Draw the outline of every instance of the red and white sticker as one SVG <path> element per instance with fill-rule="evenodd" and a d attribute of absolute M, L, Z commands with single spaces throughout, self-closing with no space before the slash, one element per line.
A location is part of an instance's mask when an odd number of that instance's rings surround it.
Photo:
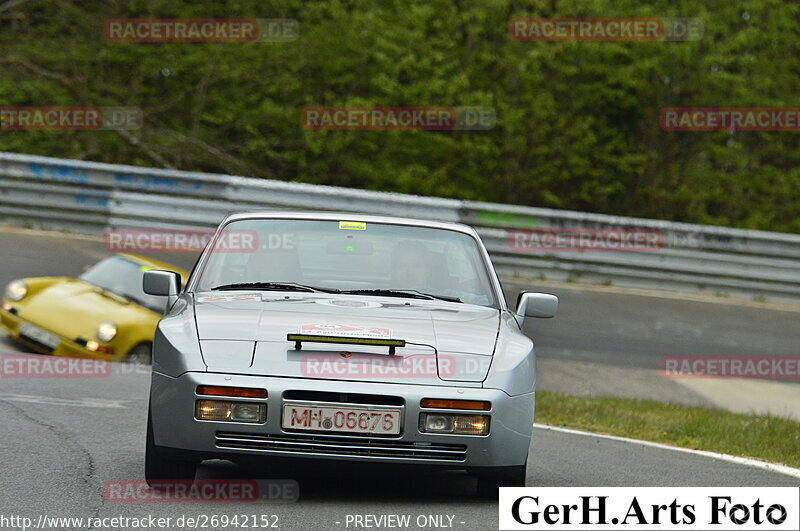
<path fill-rule="evenodd" d="M 387 328 L 367 328 L 347 325 L 315 323 L 313 324 L 304 324 L 299 326 L 299 333 L 314 335 L 320 335 L 338 337 L 351 337 L 381 339 L 391 339 L 391 330 Z"/>

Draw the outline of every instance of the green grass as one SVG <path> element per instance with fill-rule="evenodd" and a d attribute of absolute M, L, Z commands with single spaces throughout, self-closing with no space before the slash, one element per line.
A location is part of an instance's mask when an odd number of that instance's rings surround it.
<path fill-rule="evenodd" d="M 748 457 L 800 467 L 800 422 L 768 415 L 746 415 L 705 408 L 668 404 L 652 401 L 609 397 L 583 398 L 558 393 L 539 391 L 537 395 L 536 420 L 541 423 L 651 441 L 683 447 Z"/>

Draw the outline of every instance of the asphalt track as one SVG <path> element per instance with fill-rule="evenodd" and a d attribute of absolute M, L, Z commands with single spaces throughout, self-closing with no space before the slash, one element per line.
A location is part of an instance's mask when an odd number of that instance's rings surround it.
<path fill-rule="evenodd" d="M 113 503 L 103 499 L 103 484 L 110 480 L 138 480 L 142 478 L 148 373 L 120 365 L 106 378 L 3 378 L 0 382 L 0 410 L 4 432 L 0 440 L 0 516 L 96 517 L 137 516 L 173 517 L 221 514 L 278 514 L 278 529 L 346 529 L 348 515 L 410 514 L 413 530 L 417 516 L 452 515 L 452 529 L 497 529 L 497 504 L 474 498 L 474 479 L 460 472 L 407 476 L 368 469 L 247 469 L 223 462 L 209 462 L 200 467 L 199 478 L 286 478 L 298 481 L 300 497 L 297 503 Z M 800 332 L 795 328 L 797 313 L 716 304 L 559 288 L 562 303 L 558 319 L 528 325 L 536 340 L 540 357 L 540 383 L 563 390 L 582 391 L 590 384 L 598 394 L 612 386 L 633 395 L 652 393 L 659 399 L 679 398 L 686 389 L 666 381 L 658 390 L 635 376 L 657 370 L 661 356 L 668 354 L 753 353 L 795 354 Z M 798 478 L 730 462 L 602 438 L 536 429 L 530 452 L 527 484 L 534 486 L 798 486 Z M 78 275 L 82 267 L 106 255 L 98 241 L 0 230 L 0 284 L 21 276 Z M 591 366 L 599 372 L 579 375 L 569 368 Z M 19 351 L 18 345 L 0 341 L 2 352 Z M 173 257 L 180 265 L 191 266 L 191 256 Z M 606 383 L 609 374 L 618 375 L 626 380 Z M 686 400 L 703 403 L 701 395 Z M 508 285 L 510 294 L 519 287 Z"/>

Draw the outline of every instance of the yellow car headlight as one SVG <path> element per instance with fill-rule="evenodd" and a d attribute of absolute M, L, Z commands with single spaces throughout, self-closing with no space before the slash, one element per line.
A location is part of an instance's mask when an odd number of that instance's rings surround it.
<path fill-rule="evenodd" d="M 14 280 L 7 285 L 6 290 L 6 296 L 12 301 L 19 301 L 27 295 L 28 291 L 28 287 L 23 281 L 19 280 Z"/>
<path fill-rule="evenodd" d="M 100 324 L 97 329 L 96 336 L 100 341 L 107 342 L 112 340 L 117 334 L 117 327 L 115 323 L 110 321 L 107 321 Z"/>

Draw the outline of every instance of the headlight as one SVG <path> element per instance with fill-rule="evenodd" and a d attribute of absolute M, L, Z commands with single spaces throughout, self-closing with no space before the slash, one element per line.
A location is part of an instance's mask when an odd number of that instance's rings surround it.
<path fill-rule="evenodd" d="M 195 410 L 195 418 L 199 420 L 252 423 L 264 423 L 266 420 L 266 405 L 257 403 L 224 401 L 216 400 L 207 400 L 206 399 L 196 401 Z"/>
<path fill-rule="evenodd" d="M 12 301 L 19 301 L 27 295 L 28 291 L 28 287 L 23 281 L 19 280 L 14 280 L 7 285 L 6 292 L 6 296 Z"/>
<path fill-rule="evenodd" d="M 96 333 L 96 337 L 101 341 L 106 342 L 111 341 L 117 334 L 117 327 L 115 323 L 107 321 L 100 324 Z"/>
<path fill-rule="evenodd" d="M 425 433 L 459 434 L 464 435 L 487 435 L 489 431 L 490 417 L 485 415 L 471 415 L 444 413 L 422 413 L 420 416 L 419 427 L 420 432 Z"/>

